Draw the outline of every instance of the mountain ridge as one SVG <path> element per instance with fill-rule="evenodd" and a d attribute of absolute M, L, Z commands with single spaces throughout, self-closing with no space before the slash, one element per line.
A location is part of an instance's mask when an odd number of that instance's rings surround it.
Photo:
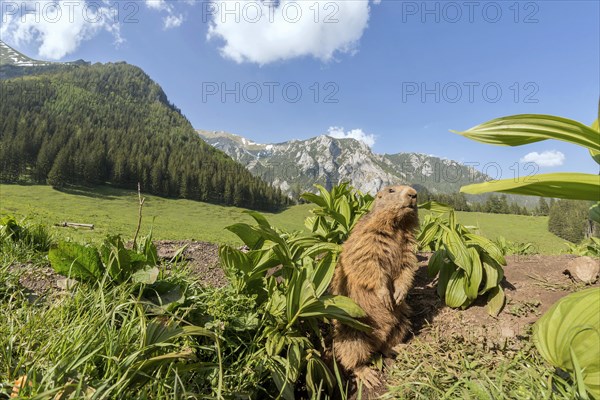
<path fill-rule="evenodd" d="M 471 167 L 466 166 L 455 161 L 421 153 L 376 154 L 365 143 L 352 138 L 336 138 L 326 135 L 321 135 L 307 139 L 298 139 L 277 143 L 261 144 L 242 136 L 221 131 L 196 130 L 203 140 L 224 152 L 250 170 L 253 174 L 261 177 L 292 197 L 306 190 L 314 190 L 313 183 L 319 183 L 328 188 L 343 180 L 349 180 L 359 191 L 373 193 L 385 186 L 393 184 L 407 184 L 418 185 L 434 193 L 458 192 L 462 185 L 487 180 L 487 176 Z"/>

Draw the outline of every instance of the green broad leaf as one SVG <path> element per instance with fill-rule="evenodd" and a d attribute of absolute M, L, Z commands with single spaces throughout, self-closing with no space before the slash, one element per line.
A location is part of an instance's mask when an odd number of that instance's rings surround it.
<path fill-rule="evenodd" d="M 475 300 L 478 296 L 479 289 L 483 276 L 483 267 L 480 259 L 479 252 L 475 248 L 471 247 L 467 250 L 470 252 L 470 256 L 472 264 L 472 268 L 470 276 L 468 276 L 467 283 L 465 290 L 467 297 L 471 300 Z"/>
<path fill-rule="evenodd" d="M 318 210 L 318 209 L 313 211 L 315 215 L 324 216 L 328 216 L 330 217 L 343 227 L 344 227 L 345 231 L 349 230 L 348 229 L 348 225 L 347 221 L 344 216 L 340 213 L 332 209 Z"/>
<path fill-rule="evenodd" d="M 570 373 L 577 379 L 577 374 L 581 373 L 587 391 L 596 399 L 600 399 L 600 317 L 600 288 L 594 287 L 573 293 L 559 300 L 534 324 L 534 331 L 533 340 L 539 352 L 549 363 Z"/>
<path fill-rule="evenodd" d="M 251 270 L 249 273 L 251 278 L 262 277 L 268 270 L 277 266 L 281 264 L 281 262 L 276 254 L 273 250 L 273 246 L 269 248 L 265 248 L 258 250 L 252 250 L 247 253 L 245 253 L 250 261 L 251 266 Z"/>
<path fill-rule="evenodd" d="M 263 237 L 251 226 L 247 224 L 243 223 L 236 223 L 225 228 L 239 237 L 249 248 L 253 250 L 260 249 L 264 243 Z"/>
<path fill-rule="evenodd" d="M 339 202 L 338 207 L 339 205 L 339 213 L 342 217 L 344 221 L 343 226 L 347 229 L 349 229 L 351 223 L 352 217 L 352 212 L 350 206 L 346 197 L 342 197 L 337 201 Z"/>
<path fill-rule="evenodd" d="M 318 263 L 312 276 L 312 282 L 315 288 L 315 293 L 318 298 L 326 291 L 329 286 L 334 274 L 335 269 L 337 262 L 337 258 L 329 254 L 321 260 Z"/>
<path fill-rule="evenodd" d="M 488 313 L 493 316 L 497 316 L 505 305 L 505 296 L 504 291 L 502 287 L 498 285 L 493 288 L 489 290 L 488 294 L 487 305 Z"/>
<path fill-rule="evenodd" d="M 244 213 L 250 215 L 258 224 L 260 226 L 264 228 L 271 228 L 271 224 L 268 221 L 264 215 L 258 212 L 249 210 L 245 210 Z"/>
<path fill-rule="evenodd" d="M 303 289 L 305 289 L 306 271 L 304 268 L 299 268 L 294 270 L 288 284 L 286 296 L 286 311 L 287 321 L 291 322 L 302 307 L 301 298 L 303 294 Z"/>
<path fill-rule="evenodd" d="M 456 265 L 451 262 L 445 264 L 441 266 L 439 273 L 437 288 L 437 292 L 439 297 L 443 299 L 445 296 L 448 284 L 451 276 L 457 269 Z"/>
<path fill-rule="evenodd" d="M 433 254 L 429 260 L 428 265 L 428 276 L 431 278 L 435 277 L 439 272 L 441 268 L 445 263 L 446 256 L 446 252 L 444 249 L 440 249 L 433 253 Z"/>
<path fill-rule="evenodd" d="M 466 276 L 465 272 L 461 269 L 456 269 L 452 274 L 449 279 L 447 288 L 445 294 L 445 301 L 446 305 L 450 307 L 455 308 L 462 306 L 467 300 L 467 296 L 465 292 L 465 286 Z"/>
<path fill-rule="evenodd" d="M 147 284 L 151 284 L 155 283 L 159 275 L 159 271 L 158 267 L 154 266 L 146 266 L 146 267 L 137 271 L 131 275 L 132 281 L 138 283 Z"/>
<path fill-rule="evenodd" d="M 417 238 L 418 243 L 420 248 L 426 248 L 429 244 L 433 242 L 438 234 L 438 233 L 441 228 L 436 220 L 430 222 L 423 226 Z"/>
<path fill-rule="evenodd" d="M 48 255 L 52 268 L 59 274 L 80 280 L 93 281 L 98 281 L 103 277 L 105 269 L 98 252 L 95 248 L 81 245 L 71 242 L 59 241 L 57 245 L 51 248 Z"/>
<path fill-rule="evenodd" d="M 295 400 L 294 387 L 293 383 L 288 381 L 286 378 L 286 373 L 284 369 L 279 365 L 274 362 L 270 369 L 272 378 L 276 385 L 279 392 L 279 396 L 285 400 Z"/>
<path fill-rule="evenodd" d="M 222 264 L 226 271 L 233 272 L 237 270 L 241 271 L 245 274 L 249 274 L 252 269 L 252 265 L 249 258 L 247 254 L 239 250 L 227 245 L 222 245 L 219 249 L 219 257 Z"/>
<path fill-rule="evenodd" d="M 498 270 L 491 265 L 486 262 L 482 263 L 484 274 L 484 287 L 480 290 L 479 295 L 483 294 L 493 288 L 497 286 L 499 281 L 499 277 Z"/>
<path fill-rule="evenodd" d="M 304 251 L 303 256 L 308 257 L 314 257 L 323 253 L 335 254 L 339 254 L 341 252 L 342 246 L 338 244 L 330 242 L 322 242 L 315 244 L 309 248 Z"/>
<path fill-rule="evenodd" d="M 312 185 L 317 188 L 319 191 L 321 196 L 325 201 L 326 207 L 332 209 L 333 207 L 333 200 L 330 193 L 323 186 L 318 184 L 316 184 Z"/>
<path fill-rule="evenodd" d="M 496 271 L 497 280 L 495 285 L 499 285 L 502 280 L 503 280 L 504 276 L 504 271 L 502 267 L 496 260 L 489 256 L 489 254 L 482 252 L 480 255 L 482 263 L 486 263 L 492 268 Z"/>
<path fill-rule="evenodd" d="M 548 139 L 555 139 L 583 146 L 596 151 L 600 151 L 600 132 L 577 121 L 551 115 L 529 114 L 522 114 L 498 118 L 481 124 L 463 132 L 453 131 L 452 132 L 482 143 L 510 146 L 518 146 L 537 142 Z"/>
<path fill-rule="evenodd" d="M 288 348 L 287 354 L 288 368 L 287 375 L 287 379 L 291 382 L 295 382 L 299 378 L 302 361 L 302 352 L 298 343 L 292 343 Z"/>
<path fill-rule="evenodd" d="M 600 190 L 600 175 L 580 173 L 551 173 L 549 174 L 542 174 L 517 180 L 513 179 L 508 179 L 469 185 L 461 187 L 460 191 L 464 193 L 473 194 L 479 194 L 491 192 L 498 192 L 534 196 L 581 200 L 587 200 L 598 201 Z"/>
<path fill-rule="evenodd" d="M 418 208 L 431 211 L 435 213 L 441 214 L 453 211 L 453 208 L 445 204 L 436 202 L 434 201 L 428 201 L 430 202 L 423 203 L 418 205 Z"/>
<path fill-rule="evenodd" d="M 277 355 L 282 351 L 285 344 L 285 337 L 280 334 L 279 331 L 271 331 L 267 336 L 265 347 L 266 351 L 269 356 L 273 357 Z"/>
<path fill-rule="evenodd" d="M 502 252 L 498 245 L 490 240 L 482 236 L 470 233 L 465 235 L 468 241 L 467 244 L 474 244 L 478 246 L 482 249 L 483 253 L 487 255 L 500 265 L 506 265 L 506 261 Z"/>
<path fill-rule="evenodd" d="M 593 221 L 600 223 L 600 202 L 590 207 L 589 212 L 589 218 Z"/>
<path fill-rule="evenodd" d="M 448 256 L 457 266 L 465 271 L 469 275 L 472 269 L 472 262 L 470 258 L 470 254 L 465 243 L 459 234 L 453 230 L 446 230 L 443 240 L 444 247 Z"/>
<path fill-rule="evenodd" d="M 304 193 L 300 196 L 300 197 L 308 202 L 313 203 L 321 207 L 327 207 L 327 203 L 325 199 L 322 197 L 316 194 L 308 192 Z"/>
<path fill-rule="evenodd" d="M 366 331 L 372 331 L 371 327 L 357 320 L 356 318 L 366 317 L 366 313 L 351 299 L 345 296 L 333 295 L 324 295 L 317 301 L 304 308 L 299 316 L 305 318 L 313 317 L 320 318 L 335 319 L 347 325 L 359 330 Z"/>
<path fill-rule="evenodd" d="M 591 149 L 589 149 L 590 154 L 593 159 L 599 164 L 600 164 L 600 151 L 596 151 Z M 599 120 L 597 118 L 591 126 L 592 129 L 596 131 L 600 132 Z"/>

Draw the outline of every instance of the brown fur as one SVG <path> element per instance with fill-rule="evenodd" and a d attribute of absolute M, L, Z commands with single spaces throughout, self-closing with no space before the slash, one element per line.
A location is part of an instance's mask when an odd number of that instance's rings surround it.
<path fill-rule="evenodd" d="M 416 191 L 408 186 L 394 186 L 385 188 L 378 193 L 371 211 L 358 222 L 350 236 L 344 244 L 331 286 L 331 293 L 351 297 L 368 315 L 361 320 L 373 328 L 372 333 L 362 332 L 339 323 L 335 323 L 334 336 L 334 351 L 336 357 L 346 371 L 353 373 L 369 387 L 375 386 L 379 383 L 374 372 L 367 367 L 374 353 L 380 352 L 387 356 L 393 354 L 392 348 L 399 344 L 405 337 L 410 327 L 409 317 L 411 310 L 404 300 L 412 286 L 417 264 L 415 249 L 414 229 L 418 226 Z"/>

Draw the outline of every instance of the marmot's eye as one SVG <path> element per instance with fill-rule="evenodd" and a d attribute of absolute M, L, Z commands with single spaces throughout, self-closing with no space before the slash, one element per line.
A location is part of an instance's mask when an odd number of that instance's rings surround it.
<path fill-rule="evenodd" d="M 395 191 L 395 190 L 391 188 L 389 189 L 388 190 L 389 193 L 394 193 Z"/>

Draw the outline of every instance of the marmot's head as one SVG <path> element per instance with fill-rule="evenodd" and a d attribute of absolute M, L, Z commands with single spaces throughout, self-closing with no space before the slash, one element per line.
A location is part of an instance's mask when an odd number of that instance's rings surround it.
<path fill-rule="evenodd" d="M 410 186 L 398 185 L 396 186 L 389 186 L 384 188 L 377 193 L 373 206 L 372 211 L 378 213 L 381 217 L 393 219 L 396 224 L 400 224 L 410 228 L 418 225 L 417 196 L 417 191 Z"/>

